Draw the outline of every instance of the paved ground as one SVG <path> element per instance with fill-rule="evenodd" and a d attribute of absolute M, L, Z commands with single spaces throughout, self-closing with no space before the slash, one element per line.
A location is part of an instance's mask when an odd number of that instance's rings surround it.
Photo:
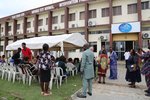
<path fill-rule="evenodd" d="M 128 83 L 127 81 L 126 83 L 124 76 L 125 78 L 126 69 L 125 71 L 124 63 L 120 62 L 119 61 L 118 69 L 118 73 L 119 75 L 118 80 L 109 80 L 108 78 L 109 74 L 109 70 L 107 73 L 107 75 L 106 84 L 99 84 L 96 82 L 94 82 L 93 87 L 93 94 L 92 96 L 88 96 L 88 94 L 86 99 L 77 98 L 75 93 L 72 97 L 73 99 L 74 100 L 150 100 L 150 97 L 146 97 L 144 94 L 146 93 L 142 92 L 146 89 L 145 82 L 144 78 L 142 76 L 142 81 L 141 83 L 137 83 L 137 87 L 135 88 L 131 88 L 127 85 Z"/>

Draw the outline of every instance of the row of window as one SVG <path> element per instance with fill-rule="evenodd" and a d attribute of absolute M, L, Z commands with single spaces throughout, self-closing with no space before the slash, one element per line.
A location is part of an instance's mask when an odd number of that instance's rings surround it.
<path fill-rule="evenodd" d="M 137 13 L 137 3 L 133 4 L 129 4 L 128 7 L 128 14 Z M 113 6 L 112 15 L 117 16 L 115 15 L 120 15 L 122 14 L 122 10 L 121 6 L 115 6 L 114 8 Z M 142 10 L 147 9 L 149 9 L 150 7 L 150 1 L 144 1 L 146 2 L 142 2 Z M 102 8 L 102 17 L 108 17 L 109 15 L 109 8 Z M 94 10 L 90 10 L 89 13 L 89 18 L 95 18 L 97 17 L 97 13 L 95 8 Z M 69 13 L 69 21 L 74 21 L 76 20 L 75 13 L 71 13 L 70 15 Z M 54 16 L 52 19 L 52 24 L 57 24 L 58 22 L 58 16 Z M 80 13 L 79 19 L 82 20 L 86 19 L 84 18 L 85 16 L 85 12 L 83 11 L 81 12 Z M 39 19 L 38 22 L 38 26 L 43 26 L 43 19 Z M 61 15 L 61 23 L 63 23 L 65 19 L 65 16 L 63 15 Z M 27 28 L 31 28 L 31 22 L 27 22 Z M 20 28 L 20 24 L 17 24 L 17 30 L 21 29 Z M 11 26 L 8 26 L 8 31 L 11 31 Z M 48 25 L 48 18 L 46 18 L 46 25 Z M 3 32 L 3 28 L 1 28 L 1 32 Z M 34 26 L 34 21 L 33 23 L 33 28 Z"/>
<path fill-rule="evenodd" d="M 135 4 L 129 4 L 128 7 L 128 14 L 138 13 L 137 12 L 137 3 L 133 3 Z M 115 6 L 117 7 L 113 7 L 112 15 L 115 15 L 113 16 L 118 15 L 122 15 L 122 10 L 121 6 Z M 144 1 L 146 2 L 142 2 L 141 5 L 142 10 L 149 9 L 150 9 L 150 1 Z M 108 17 L 109 15 L 109 8 L 102 8 L 102 17 Z"/>
<path fill-rule="evenodd" d="M 129 4 L 128 7 L 128 14 L 137 13 L 137 3 L 133 4 Z M 121 15 L 122 13 L 121 6 L 117 6 L 113 7 L 112 15 L 116 16 L 117 15 Z M 148 1 L 144 2 L 142 2 L 142 6 L 141 4 L 142 10 L 149 9 L 150 7 L 150 2 Z M 102 15 L 101 13 L 102 17 L 108 17 L 109 15 L 109 8 L 102 8 Z M 90 10 L 89 13 L 89 18 L 96 18 L 97 17 L 97 13 L 95 8 L 94 10 Z M 75 14 L 76 13 L 71 13 L 73 14 L 69 14 L 69 21 L 75 21 L 75 17 L 76 19 Z M 84 18 L 85 16 L 85 12 L 83 11 L 81 12 L 80 13 L 79 19 L 82 20 L 86 19 Z M 58 16 L 53 17 L 53 21 L 52 19 L 53 22 L 51 23 L 56 24 L 58 23 Z M 61 22 L 64 22 L 64 15 L 61 15 Z"/>
<path fill-rule="evenodd" d="M 128 7 L 128 14 L 137 13 L 137 3 L 135 4 L 129 4 Z M 113 7 L 112 15 L 116 16 L 117 15 L 121 15 L 122 13 L 121 6 L 117 6 Z M 109 8 L 102 8 L 102 15 L 101 13 L 102 17 L 108 17 L 109 15 Z M 89 13 L 89 18 L 96 18 L 97 17 L 97 13 L 95 8 L 94 10 L 90 10 Z M 149 9 L 150 7 L 150 2 L 148 1 L 144 2 L 142 2 L 142 10 Z M 69 13 L 69 21 L 75 21 L 76 19 L 75 20 L 76 16 L 75 18 L 75 13 L 71 13 L 70 15 Z M 58 16 L 54 16 L 52 19 L 52 23 L 55 24 L 59 23 L 58 22 Z M 85 12 L 83 11 L 81 12 L 80 13 L 79 19 L 82 20 L 86 19 L 84 18 L 85 16 Z M 64 15 L 61 15 L 61 23 L 63 23 L 65 18 L 64 19 Z M 47 20 L 46 22 L 48 22 Z"/>
<path fill-rule="evenodd" d="M 110 30 L 102 30 L 100 31 L 92 31 L 88 34 L 97 34 L 106 33 L 110 33 Z M 150 29 L 150 27 L 142 27 L 142 31 L 149 31 Z M 31 26 L 31 22 L 27 22 L 27 28 L 30 28 Z M 4 32 L 4 28 L 2 26 L 0 29 L 0 32 Z M 20 28 L 20 24 L 17 24 L 17 30 L 21 29 Z M 8 31 L 11 31 L 11 26 L 8 26 Z M 42 24 L 43 22 L 43 20 L 39 20 L 39 23 Z"/>

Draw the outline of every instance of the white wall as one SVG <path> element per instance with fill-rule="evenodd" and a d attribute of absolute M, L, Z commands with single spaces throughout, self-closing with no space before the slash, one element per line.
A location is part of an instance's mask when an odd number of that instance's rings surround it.
<path fill-rule="evenodd" d="M 8 36 L 14 35 L 13 34 L 13 22 L 9 22 L 8 26 L 11 26 L 11 31 L 8 31 Z"/>
<path fill-rule="evenodd" d="M 93 18 L 88 20 L 91 21 L 95 23 L 96 25 L 109 24 L 109 17 L 102 17 L 102 11 L 101 13 L 102 10 L 100 9 L 104 8 L 108 8 L 109 7 L 109 3 L 107 2 L 95 2 L 97 3 L 93 3 L 89 5 L 89 10 L 93 10 L 96 9 L 97 13 L 97 18 Z"/>
<path fill-rule="evenodd" d="M 0 51 L 0 56 L 4 55 L 4 50 L 5 50 L 4 47 L 4 41 L 1 41 L 1 45 L 3 46 L 3 51 L 1 53 Z"/>
<path fill-rule="evenodd" d="M 64 9 L 59 9 L 61 10 L 54 10 L 53 13 L 53 17 L 56 16 L 58 16 L 58 24 L 52 24 L 52 30 L 55 30 L 55 27 L 57 27 L 57 29 L 64 29 L 64 23 L 65 22 L 61 23 L 61 15 L 64 15 L 65 14 Z"/>
<path fill-rule="evenodd" d="M 80 6 L 71 7 L 69 10 L 69 14 L 74 13 L 75 13 L 75 21 L 69 21 L 69 28 L 72 28 L 72 24 L 75 24 L 75 27 L 81 27 L 85 26 L 85 21 L 84 20 L 80 20 L 80 12 L 85 11 L 85 7 L 80 5 Z"/>
<path fill-rule="evenodd" d="M 142 10 L 142 20 L 145 21 L 150 20 L 150 9 L 144 9 L 146 10 Z"/>
<path fill-rule="evenodd" d="M 136 13 L 132 14 L 128 14 L 128 4 L 132 4 L 137 3 L 137 0 L 114 0 L 113 2 L 113 6 L 120 6 L 121 4 L 122 11 L 122 15 L 113 16 L 113 23 L 127 22 L 133 21 L 137 21 L 138 19 L 138 14 Z"/>
<path fill-rule="evenodd" d="M 1 29 L 3 26 L 3 32 L 1 32 L 1 36 L 5 36 L 5 24 L 3 24 L 5 23 L 1 24 Z"/>
<path fill-rule="evenodd" d="M 13 55 L 13 51 L 9 51 L 7 54 L 7 57 L 12 57 Z M 8 43 L 9 44 L 13 43 L 13 40 L 9 40 Z M 20 44 L 20 46 L 21 46 L 21 45 Z"/>
<path fill-rule="evenodd" d="M 23 19 L 21 19 L 17 21 L 17 24 L 20 24 L 20 29 L 16 31 L 20 33 L 18 34 L 23 34 Z"/>
<path fill-rule="evenodd" d="M 29 33 L 35 32 L 34 31 L 34 17 L 33 16 L 28 18 L 27 17 L 27 22 L 31 22 L 31 27 L 26 29 L 28 30 L 26 31 L 29 31 Z M 28 33 L 27 32 L 27 34 L 28 34 Z"/>
<path fill-rule="evenodd" d="M 39 26 L 38 29 L 39 33 L 41 28 L 42 30 L 43 31 L 48 31 L 48 25 L 46 25 L 46 18 L 48 18 L 48 14 L 41 14 L 43 15 L 39 15 L 39 19 L 43 19 L 43 26 Z"/>
<path fill-rule="evenodd" d="M 68 54 L 68 58 L 74 58 L 72 59 L 76 58 L 79 58 L 81 61 L 82 53 L 82 52 L 77 51 L 75 52 L 69 52 Z"/>

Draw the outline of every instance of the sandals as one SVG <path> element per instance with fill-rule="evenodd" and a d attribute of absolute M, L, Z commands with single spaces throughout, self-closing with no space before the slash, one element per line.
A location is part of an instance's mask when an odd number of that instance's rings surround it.
<path fill-rule="evenodd" d="M 131 85 L 130 88 L 136 88 L 136 86 L 135 85 Z"/>
<path fill-rule="evenodd" d="M 52 92 L 47 93 L 41 92 L 41 95 L 46 96 L 52 95 Z"/>
<path fill-rule="evenodd" d="M 48 93 L 44 93 L 44 96 L 49 96 L 51 94 Z"/>
<path fill-rule="evenodd" d="M 41 92 L 41 95 L 44 95 L 44 92 Z"/>

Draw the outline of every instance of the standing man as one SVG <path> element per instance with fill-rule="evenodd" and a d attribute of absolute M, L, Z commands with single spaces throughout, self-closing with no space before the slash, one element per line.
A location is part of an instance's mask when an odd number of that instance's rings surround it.
<path fill-rule="evenodd" d="M 30 49 L 31 48 L 26 47 L 26 43 L 22 43 L 22 55 L 23 59 L 27 57 L 29 60 L 30 62 L 32 58 L 32 53 Z"/>
<path fill-rule="evenodd" d="M 130 56 L 130 53 L 127 49 L 126 52 L 124 54 L 126 67 L 127 69 L 127 64 L 129 56 Z"/>
<path fill-rule="evenodd" d="M 97 63 L 95 59 L 95 56 L 93 61 L 94 73 L 94 77 L 96 81 L 96 69 Z M 94 53 L 94 47 L 92 45 L 89 49 Z"/>
<path fill-rule="evenodd" d="M 83 89 L 81 94 L 77 94 L 77 97 L 82 98 L 86 98 L 86 94 L 87 92 L 88 93 L 88 95 L 92 96 L 92 80 L 94 77 L 94 69 L 93 64 L 94 58 L 94 54 L 89 48 L 89 44 L 85 44 L 83 47 L 84 51 L 82 55 L 81 70 L 80 68 L 81 72 L 81 73 L 83 77 L 82 76 L 83 80 L 82 78 L 83 85 Z M 87 91 L 87 87 L 88 88 L 88 92 Z"/>
<path fill-rule="evenodd" d="M 109 79 L 117 79 L 117 61 L 118 57 L 116 53 L 112 48 L 111 46 L 110 48 L 110 58 L 109 56 L 110 60 L 110 74 Z"/>

